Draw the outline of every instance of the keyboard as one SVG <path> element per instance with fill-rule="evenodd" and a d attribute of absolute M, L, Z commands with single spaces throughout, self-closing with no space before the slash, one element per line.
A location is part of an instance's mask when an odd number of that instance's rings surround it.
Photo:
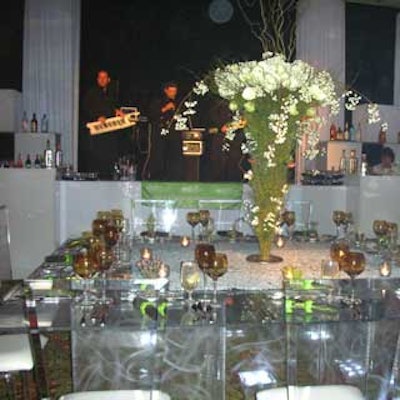
<path fill-rule="evenodd" d="M 104 122 L 96 121 L 87 123 L 86 126 L 89 129 L 90 135 L 97 135 L 115 131 L 117 130 L 124 129 L 134 126 L 138 122 L 139 118 L 140 112 L 136 110 L 136 111 L 126 114 L 121 117 L 115 117 L 107 118 Z"/>

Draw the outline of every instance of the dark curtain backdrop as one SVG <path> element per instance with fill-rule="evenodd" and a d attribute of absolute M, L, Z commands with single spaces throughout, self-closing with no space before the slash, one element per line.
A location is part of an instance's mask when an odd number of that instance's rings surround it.
<path fill-rule="evenodd" d="M 383 7 L 369 6 L 354 4 L 347 4 L 346 9 L 346 83 L 360 92 L 374 102 L 381 104 L 393 104 L 394 66 L 395 32 L 396 30 L 396 15 L 400 10 Z"/>
<path fill-rule="evenodd" d="M 149 98 L 158 93 L 163 82 L 175 79 L 182 87 L 182 92 L 188 90 L 195 79 L 219 61 L 254 59 L 261 56 L 261 45 L 252 37 L 248 28 L 236 10 L 231 22 L 221 25 L 215 24 L 208 18 L 208 6 L 211 0 L 170 0 L 166 1 L 132 0 L 96 1 L 82 0 L 81 82 L 81 93 L 85 92 L 89 86 L 93 84 L 96 71 L 99 67 L 109 69 L 113 77 L 118 79 L 121 99 L 124 104 L 138 105 L 146 108 Z"/>
<path fill-rule="evenodd" d="M 1 4 L 0 21 L 0 57 L 1 63 L 0 72 L 0 88 L 5 89 L 9 89 L 22 90 L 22 70 L 23 22 L 24 0 L 3 0 Z"/>

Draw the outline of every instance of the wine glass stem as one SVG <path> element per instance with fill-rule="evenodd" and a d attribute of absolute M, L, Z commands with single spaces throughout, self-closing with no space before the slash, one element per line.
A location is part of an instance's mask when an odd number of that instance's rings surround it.
<path fill-rule="evenodd" d="M 193 302 L 192 291 L 188 291 L 188 302 L 190 306 Z"/>
<path fill-rule="evenodd" d="M 203 271 L 203 297 L 205 301 L 207 299 L 206 288 L 206 274 L 204 270 Z"/>
<path fill-rule="evenodd" d="M 351 298 L 351 302 L 354 303 L 355 301 L 355 284 L 354 280 L 355 282 L 354 276 L 351 276 L 351 283 L 352 289 Z"/>
<path fill-rule="evenodd" d="M 106 273 L 104 270 L 101 275 L 102 279 L 102 292 L 101 301 L 104 305 L 106 302 L 106 288 L 107 284 L 106 277 Z"/>
<path fill-rule="evenodd" d="M 213 281 L 213 304 L 217 304 L 218 303 L 217 300 L 217 281 L 215 278 Z"/>

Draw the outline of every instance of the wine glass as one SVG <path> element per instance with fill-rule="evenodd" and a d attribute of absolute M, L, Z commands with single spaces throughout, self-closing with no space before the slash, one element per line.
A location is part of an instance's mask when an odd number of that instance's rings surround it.
<path fill-rule="evenodd" d="M 181 284 L 182 288 L 188 293 L 188 303 L 190 304 L 193 302 L 192 293 L 197 287 L 200 281 L 200 273 L 198 264 L 194 261 L 183 261 L 181 264 L 180 276 Z"/>
<path fill-rule="evenodd" d="M 340 226 L 345 222 L 346 218 L 346 214 L 344 211 L 340 211 L 337 210 L 333 211 L 332 218 L 333 221 L 336 226 L 336 237 L 339 238 L 340 234 Z"/>
<path fill-rule="evenodd" d="M 81 299 L 81 302 L 84 306 L 93 304 L 93 298 L 89 296 L 89 279 L 93 276 L 96 271 L 95 264 L 90 256 L 89 252 L 85 249 L 76 255 L 74 259 L 73 269 L 75 274 L 82 279 L 83 289 L 83 295 Z"/>
<path fill-rule="evenodd" d="M 347 237 L 349 226 L 353 224 L 354 220 L 353 221 L 353 216 L 351 212 L 347 212 L 346 214 L 345 212 L 344 221 L 343 219 L 344 233 L 345 237 Z"/>
<path fill-rule="evenodd" d="M 195 227 L 199 224 L 200 220 L 200 213 L 198 212 L 188 212 L 186 218 L 187 221 L 192 228 L 192 240 L 195 241 Z"/>
<path fill-rule="evenodd" d="M 124 217 L 122 212 L 123 211 L 118 209 L 115 209 L 111 210 L 111 217 L 113 224 L 116 228 L 119 234 L 123 231 L 124 225 Z"/>
<path fill-rule="evenodd" d="M 106 296 L 107 278 L 107 271 L 109 271 L 114 263 L 115 259 L 115 256 L 113 251 L 105 246 L 98 248 L 95 255 L 97 262 L 97 269 L 101 276 L 102 288 L 101 301 L 104 305 L 108 300 Z"/>
<path fill-rule="evenodd" d="M 330 248 L 330 256 L 332 261 L 338 262 L 340 267 L 341 260 L 350 252 L 350 248 L 348 243 L 342 240 L 343 241 L 337 241 L 333 243 L 332 244 Z"/>
<path fill-rule="evenodd" d="M 213 304 L 214 306 L 218 305 L 217 298 L 217 280 L 227 272 L 228 268 L 228 262 L 227 255 L 223 253 L 216 253 L 215 256 L 214 262 L 205 270 L 207 275 L 213 280 Z"/>
<path fill-rule="evenodd" d="M 108 248 L 112 248 L 118 243 L 119 233 L 118 229 L 111 221 L 106 225 L 104 233 L 104 240 Z"/>
<path fill-rule="evenodd" d="M 202 270 L 203 274 L 204 294 L 204 298 L 206 298 L 206 271 L 213 263 L 215 259 L 215 255 L 216 253 L 214 245 L 201 243 L 196 246 L 195 251 L 195 258 L 199 265 L 199 268 Z"/>
<path fill-rule="evenodd" d="M 292 240 L 293 236 L 293 231 L 296 220 L 295 212 L 293 211 L 285 211 L 283 214 L 282 218 L 284 223 L 288 226 L 289 234 L 289 240 Z"/>
<path fill-rule="evenodd" d="M 351 279 L 352 285 L 352 295 L 350 300 L 351 304 L 355 304 L 354 293 L 355 292 L 354 285 L 354 281 L 355 277 L 362 273 L 365 269 L 365 257 L 363 253 L 355 252 L 349 252 L 342 258 L 341 263 L 341 270 L 348 274 Z"/>
<path fill-rule="evenodd" d="M 204 238 L 207 225 L 208 225 L 210 216 L 210 211 L 208 210 L 199 210 L 199 221 L 202 227 L 202 232 L 203 238 Z"/>
<path fill-rule="evenodd" d="M 387 222 L 383 220 L 374 220 L 373 223 L 373 230 L 378 239 L 378 246 L 379 250 L 381 250 L 383 246 L 382 246 L 386 236 L 387 236 L 389 230 L 389 226 Z"/>

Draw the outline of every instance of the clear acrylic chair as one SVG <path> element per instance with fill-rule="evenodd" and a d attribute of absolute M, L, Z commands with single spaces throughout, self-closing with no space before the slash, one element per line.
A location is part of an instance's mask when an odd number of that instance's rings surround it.
<path fill-rule="evenodd" d="M 241 224 L 242 223 L 241 218 L 243 215 L 242 208 L 243 204 L 242 200 L 199 200 L 199 210 L 204 209 L 210 210 L 211 216 L 214 220 L 215 231 L 224 231 L 231 230 L 235 227 L 236 230 L 240 230 Z"/>
<path fill-rule="evenodd" d="M 162 392 L 155 390 L 116 390 L 112 391 L 94 391 L 75 393 L 68 394 L 60 397 L 59 400 L 171 400 L 170 396 Z"/>
<path fill-rule="evenodd" d="M 312 210 L 313 206 L 311 201 L 288 201 L 286 204 L 286 210 L 295 212 L 295 220 L 296 218 L 294 230 L 296 231 L 303 232 L 308 230 L 310 226 L 310 223 L 312 215 Z"/>
<path fill-rule="evenodd" d="M 293 386 L 269 389 L 261 391 L 256 394 L 256 400 L 320 400 L 324 399 L 357 400 L 363 400 L 364 397 L 359 389 L 353 386 L 345 385 L 322 385 L 318 386 Z"/>
<path fill-rule="evenodd" d="M 10 239 L 9 216 L 9 212 L 8 208 L 4 205 L 0 205 L 0 280 L 12 280 L 12 270 L 10 248 Z"/>
<path fill-rule="evenodd" d="M 12 398 L 14 393 L 13 380 L 14 376 L 18 374 L 21 375 L 23 384 L 24 398 L 28 398 L 27 375 L 28 372 L 32 371 L 34 364 L 30 341 L 28 334 L 7 334 L 0 336 L 0 375 L 5 379 L 9 398 Z"/>
<path fill-rule="evenodd" d="M 149 218 L 154 218 L 155 226 L 155 230 L 170 234 L 176 224 L 178 217 L 178 213 L 176 201 L 172 200 L 132 200 L 132 214 L 131 218 L 133 234 L 137 237 L 142 232 L 148 229 L 147 225 L 148 225 Z"/>

